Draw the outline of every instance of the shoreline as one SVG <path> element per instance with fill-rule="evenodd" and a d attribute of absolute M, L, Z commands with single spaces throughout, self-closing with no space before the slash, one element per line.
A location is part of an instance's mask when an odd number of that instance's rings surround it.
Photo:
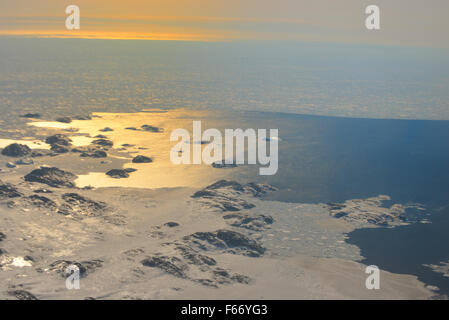
<path fill-rule="evenodd" d="M 34 157 L 32 164 L 16 166 L 0 173 L 1 184 L 5 187 L 0 206 L 2 214 L 2 233 L 0 261 L 2 284 L 0 295 L 4 298 L 22 297 L 17 292 L 22 290 L 39 299 L 82 299 L 86 298 L 107 299 L 215 298 L 226 299 L 237 289 L 242 298 L 317 299 L 430 299 L 438 295 L 413 276 L 381 271 L 384 286 L 378 293 L 366 289 L 364 283 L 365 275 L 363 265 L 356 261 L 362 259 L 358 247 L 345 243 L 346 233 L 368 223 L 368 219 L 376 219 L 393 225 L 408 207 L 396 203 L 391 211 L 382 208 L 382 198 L 353 199 L 359 203 L 346 217 L 338 218 L 331 216 L 336 205 L 296 203 L 263 200 L 266 195 L 277 192 L 271 185 L 226 180 L 228 169 L 214 169 L 218 176 L 208 177 L 211 181 L 188 187 L 148 188 L 125 188 L 119 184 L 113 187 L 79 188 L 73 182 L 73 174 L 77 176 L 98 167 L 102 160 L 101 171 L 106 172 L 111 169 L 125 168 L 134 154 L 115 148 L 122 143 L 106 132 L 114 147 L 101 148 L 109 154 L 106 158 L 80 157 L 79 153 L 70 152 Z M 66 290 L 64 268 L 71 264 L 80 265 L 84 271 L 81 280 L 82 290 Z M 54 184 L 51 168 L 62 170 L 65 185 Z M 156 156 L 156 162 L 140 166 L 152 166 L 161 161 L 155 147 L 159 143 L 152 139 L 151 156 Z M 71 137 L 73 133 L 57 130 L 42 129 L 39 135 L 64 134 Z M 106 126 L 102 123 L 88 132 L 77 132 L 92 136 Z M 1 155 L 1 164 L 15 159 Z M 70 146 L 67 148 L 88 148 L 92 145 Z M 32 180 L 22 179 L 36 170 Z M 350 208 L 352 203 L 338 204 Z M 113 182 L 131 179 L 127 177 Z"/>

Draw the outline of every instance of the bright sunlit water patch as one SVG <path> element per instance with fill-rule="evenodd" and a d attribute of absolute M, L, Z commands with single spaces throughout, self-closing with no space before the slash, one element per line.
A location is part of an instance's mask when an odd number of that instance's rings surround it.
<path fill-rule="evenodd" d="M 79 135 L 77 136 L 71 136 L 72 144 L 72 145 L 77 146 L 86 146 L 91 144 L 94 139 L 91 137 Z"/>
<path fill-rule="evenodd" d="M 169 158 L 172 148 L 178 141 L 170 142 L 170 135 L 173 130 L 180 128 L 192 131 L 192 119 L 199 119 L 207 117 L 207 112 L 201 111 L 191 111 L 180 109 L 167 111 L 159 110 L 145 110 L 145 112 L 129 113 L 94 113 L 91 120 L 74 120 L 69 125 L 56 122 L 32 122 L 28 124 L 42 128 L 76 129 L 76 133 L 69 135 L 75 146 L 89 145 L 98 135 L 103 135 L 113 142 L 113 148 L 129 153 L 129 157 L 119 157 L 130 161 L 123 167 L 137 169 L 127 178 L 118 179 L 109 177 L 105 172 L 94 171 L 84 175 L 79 175 L 76 183 L 78 187 L 123 187 L 146 188 L 162 188 L 188 186 L 204 186 L 229 175 L 229 170 L 218 170 L 209 165 L 174 165 Z M 132 163 L 132 158 L 138 155 L 152 158 L 153 162 L 149 163 Z M 145 130 L 146 126 L 151 126 L 151 130 Z M 156 132 L 158 127 L 161 132 Z"/>

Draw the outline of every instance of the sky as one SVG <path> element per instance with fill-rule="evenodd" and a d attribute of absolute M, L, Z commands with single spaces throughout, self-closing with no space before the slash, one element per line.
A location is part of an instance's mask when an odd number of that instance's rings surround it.
<path fill-rule="evenodd" d="M 420 0 L 306 0 L 129 0 L 125 1 L 111 0 L 1 0 L 0 5 L 0 35 L 35 37 L 59 37 L 121 39 L 192 40 L 201 41 L 277 40 L 346 43 L 441 48 L 449 48 L 449 1 L 445 0 L 424 1 Z M 380 7 L 381 30 L 366 30 L 365 25 L 365 7 L 373 4 Z M 65 26 L 66 15 L 65 8 L 69 5 L 78 5 L 81 13 L 81 30 L 67 30 Z"/>

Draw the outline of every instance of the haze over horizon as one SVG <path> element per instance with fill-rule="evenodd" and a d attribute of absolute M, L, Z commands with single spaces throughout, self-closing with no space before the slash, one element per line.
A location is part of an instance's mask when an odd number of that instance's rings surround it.
<path fill-rule="evenodd" d="M 365 1 L 350 0 L 343 3 L 329 0 L 308 1 L 300 0 L 281 0 L 276 2 L 264 0 L 213 2 L 202 0 L 155 0 L 150 2 L 142 0 L 130 0 L 126 2 L 100 0 L 96 1 L 80 0 L 68 3 L 52 0 L 42 0 L 31 2 L 23 0 L 3 1 L 0 5 L 0 35 L 9 36 L 114 39 L 178 40 L 197 41 L 273 40 L 368 44 L 439 48 L 449 48 L 447 32 L 449 28 L 449 21 L 446 16 L 449 11 L 449 2 L 442 0 L 434 0 L 431 6 L 427 3 L 417 0 L 392 2 L 387 0 Z M 379 5 L 381 12 L 381 30 L 370 31 L 365 28 L 365 8 L 371 4 Z M 65 25 L 65 8 L 72 4 L 79 6 L 81 13 L 81 30 L 66 30 Z"/>

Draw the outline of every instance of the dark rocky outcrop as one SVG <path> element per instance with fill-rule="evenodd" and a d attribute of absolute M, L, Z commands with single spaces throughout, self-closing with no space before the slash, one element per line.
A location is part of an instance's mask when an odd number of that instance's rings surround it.
<path fill-rule="evenodd" d="M 93 118 L 89 115 L 77 115 L 79 116 L 75 116 L 74 119 L 77 120 L 90 120 Z"/>
<path fill-rule="evenodd" d="M 129 174 L 127 170 L 125 169 L 113 169 L 106 172 L 106 175 L 110 176 L 110 177 L 118 179 L 121 178 L 128 178 L 129 176 Z"/>
<path fill-rule="evenodd" d="M 389 205 L 385 205 L 385 201 L 391 201 L 390 197 L 386 195 L 378 195 L 380 196 L 363 199 L 353 199 L 347 200 L 343 203 L 328 203 L 327 206 L 330 216 L 334 218 L 342 219 L 350 223 L 361 225 L 393 226 L 407 224 L 419 221 L 425 217 L 425 207 L 418 204 L 401 204 L 397 203 Z"/>
<path fill-rule="evenodd" d="M 186 246 L 179 245 L 176 249 L 181 252 L 182 257 L 188 261 L 189 263 L 200 266 L 206 265 L 211 266 L 217 265 L 216 260 L 210 257 L 196 252 L 190 248 Z"/>
<path fill-rule="evenodd" d="M 6 239 L 6 235 L 4 233 L 0 232 L 0 241 L 4 241 L 2 240 Z"/>
<path fill-rule="evenodd" d="M 158 133 L 163 132 L 163 129 L 158 127 L 155 127 L 151 125 L 146 125 L 146 124 L 141 126 L 142 130 L 150 132 L 153 132 Z"/>
<path fill-rule="evenodd" d="M 245 190 L 244 189 L 243 185 L 235 181 L 225 180 L 220 180 L 206 187 L 205 190 L 214 190 L 224 188 L 228 188 L 235 191 L 243 192 Z"/>
<path fill-rule="evenodd" d="M 82 215 L 93 216 L 97 216 L 104 212 L 105 209 L 107 209 L 107 204 L 103 202 L 95 201 L 83 196 L 76 193 L 66 193 L 62 195 L 62 199 L 70 205 L 71 214 L 78 213 Z"/>
<path fill-rule="evenodd" d="M 148 267 L 157 268 L 167 273 L 176 277 L 186 279 L 200 284 L 209 287 L 217 288 L 221 285 L 226 285 L 238 282 L 237 283 L 247 284 L 252 281 L 249 277 L 239 274 L 233 274 L 228 270 L 221 268 L 217 266 L 217 261 L 213 258 L 200 253 L 195 249 L 187 245 L 176 244 L 175 248 L 180 254 L 180 256 L 155 255 L 147 258 L 141 261 L 142 265 Z M 143 251 L 133 252 L 132 253 L 132 257 L 141 253 Z M 202 275 L 203 278 L 198 278 L 198 275 Z"/>
<path fill-rule="evenodd" d="M 72 140 L 66 136 L 62 134 L 56 134 L 46 138 L 45 142 L 51 145 L 51 151 L 60 154 L 69 152 L 71 150 L 67 147 L 71 146 L 71 144 Z"/>
<path fill-rule="evenodd" d="M 101 150 L 95 150 L 93 151 L 82 152 L 80 155 L 80 157 L 100 158 L 104 158 L 107 157 L 107 153 L 105 151 Z"/>
<path fill-rule="evenodd" d="M 263 184 L 249 183 L 244 185 L 235 181 L 221 180 L 210 185 L 205 188 L 194 193 L 191 197 L 199 199 L 204 204 L 210 207 L 218 209 L 223 212 L 232 211 L 238 211 L 250 209 L 255 207 L 255 205 L 247 201 L 244 197 L 252 196 L 255 197 L 259 197 L 271 191 L 277 190 L 275 188 L 269 185 Z"/>
<path fill-rule="evenodd" d="M 107 147 L 111 147 L 113 146 L 113 142 L 110 140 L 102 138 L 98 139 L 97 139 L 91 142 L 94 144 L 95 144 Z"/>
<path fill-rule="evenodd" d="M 25 181 L 32 182 L 37 182 L 41 183 L 46 184 L 53 187 L 75 187 L 74 181 L 77 177 L 72 173 L 59 169 L 55 167 L 43 167 L 34 170 L 25 176 Z"/>
<path fill-rule="evenodd" d="M 105 128 L 98 130 L 101 132 L 108 132 L 115 131 L 113 129 L 109 127 L 105 127 Z"/>
<path fill-rule="evenodd" d="M 37 113 L 27 113 L 22 115 L 19 117 L 26 118 L 32 118 L 37 119 L 41 118 L 41 114 Z"/>
<path fill-rule="evenodd" d="M 76 147 L 71 149 L 71 152 L 76 153 L 92 153 L 98 150 L 103 151 L 104 151 L 103 148 L 97 145 L 91 145 L 87 146 L 82 146 Z"/>
<path fill-rule="evenodd" d="M 230 225 L 236 227 L 244 228 L 255 231 L 260 231 L 265 229 L 274 222 L 273 218 L 271 216 L 263 215 L 236 214 L 228 214 L 223 216 L 226 222 Z"/>
<path fill-rule="evenodd" d="M 235 274 L 231 276 L 231 279 L 236 282 L 244 284 L 250 284 L 252 279 L 244 275 L 239 274 Z"/>
<path fill-rule="evenodd" d="M 57 204 L 52 200 L 46 197 L 37 195 L 30 195 L 32 196 L 28 196 L 26 199 L 30 204 L 37 207 L 42 208 L 56 209 L 57 208 Z"/>
<path fill-rule="evenodd" d="M 174 276 L 181 278 L 187 278 L 185 271 L 188 271 L 188 266 L 180 259 L 176 257 L 162 256 L 154 256 L 145 259 L 141 261 L 142 265 L 149 267 L 158 268 Z"/>
<path fill-rule="evenodd" d="M 28 158 L 29 159 L 22 159 L 15 161 L 15 164 L 18 165 L 33 165 L 34 163 L 34 161 L 33 160 Z"/>
<path fill-rule="evenodd" d="M 259 257 L 263 255 L 266 249 L 255 240 L 249 238 L 243 234 L 230 230 L 222 229 L 214 232 L 197 232 L 183 238 L 184 241 L 188 244 L 203 250 L 222 250 L 229 253 L 238 254 L 253 257 Z"/>
<path fill-rule="evenodd" d="M 22 195 L 18 190 L 18 189 L 11 184 L 7 183 L 3 183 L 0 179 L 0 199 L 5 199 L 21 197 Z"/>
<path fill-rule="evenodd" d="M 14 296 L 16 299 L 21 300 L 39 300 L 34 295 L 27 291 L 23 290 L 10 290 L 12 291 L 8 291 L 8 293 L 10 296 Z"/>
<path fill-rule="evenodd" d="M 33 158 L 47 156 L 53 156 L 58 155 L 53 152 L 49 150 L 43 150 L 39 149 L 41 150 L 32 150 L 31 155 L 29 155 Z"/>
<path fill-rule="evenodd" d="M 231 275 L 228 270 L 227 270 L 220 268 L 216 268 L 216 269 L 212 271 L 213 275 L 214 281 L 219 284 L 229 284 L 233 282 L 236 282 L 244 284 L 248 284 L 252 281 L 249 277 L 239 274 L 235 274 Z"/>
<path fill-rule="evenodd" d="M 193 279 L 193 281 L 207 287 L 218 288 L 218 285 L 213 280 L 209 279 Z"/>
<path fill-rule="evenodd" d="M 56 144 L 63 146 L 70 146 L 72 142 L 72 140 L 68 137 L 66 135 L 60 134 L 57 134 L 47 137 L 45 141 L 46 143 L 51 145 Z"/>
<path fill-rule="evenodd" d="M 212 162 L 212 167 L 217 168 L 234 168 L 238 166 L 235 164 L 227 164 L 223 162 L 214 162 L 213 164 Z"/>
<path fill-rule="evenodd" d="M 11 162 L 7 162 L 6 165 L 6 167 L 11 168 L 16 168 L 17 166 L 15 163 Z"/>
<path fill-rule="evenodd" d="M 87 217 L 101 217 L 105 221 L 112 224 L 117 225 L 121 225 L 125 224 L 123 216 L 117 215 L 105 215 L 106 212 L 112 211 L 112 208 L 105 203 L 100 201 L 96 201 L 88 198 L 76 193 L 66 193 L 61 196 L 64 201 L 58 208 L 57 213 L 62 215 L 69 216 L 77 220 L 80 220 Z"/>
<path fill-rule="evenodd" d="M 270 185 L 261 183 L 258 184 L 253 182 L 250 182 L 244 186 L 245 193 L 249 193 L 256 197 L 259 197 L 264 195 L 270 192 L 273 192 L 277 190 L 276 188 Z"/>
<path fill-rule="evenodd" d="M 230 201 L 222 201 L 214 205 L 213 206 L 221 210 L 222 211 L 239 211 L 245 209 L 251 209 L 255 207 L 255 205 L 244 200 L 234 200 Z"/>
<path fill-rule="evenodd" d="M 216 208 L 223 212 L 229 212 L 227 211 L 235 212 L 247 209 L 251 209 L 255 207 L 255 205 L 245 200 L 239 198 L 218 193 L 208 190 L 202 190 L 195 193 L 192 197 L 195 198 L 201 198 L 205 204 L 211 207 Z"/>
<path fill-rule="evenodd" d="M 168 222 L 163 225 L 165 226 L 170 227 L 170 228 L 179 226 L 179 224 L 175 222 Z"/>
<path fill-rule="evenodd" d="M 75 216 L 76 214 L 72 207 L 69 205 L 65 203 L 58 207 L 57 213 L 66 216 Z"/>
<path fill-rule="evenodd" d="M 62 117 L 59 117 L 55 119 L 55 121 L 63 123 L 71 123 L 72 121 L 72 119 L 70 117 L 66 116 Z"/>
<path fill-rule="evenodd" d="M 270 185 L 253 183 L 253 182 L 244 185 L 235 181 L 227 180 L 220 180 L 204 188 L 204 190 L 212 190 L 225 189 L 242 193 L 246 193 L 250 194 L 254 196 L 260 196 L 267 193 L 272 191 L 276 191 L 277 189 Z"/>
<path fill-rule="evenodd" d="M 126 130 L 141 131 L 146 131 L 155 133 L 159 133 L 163 132 L 163 128 L 156 127 L 151 125 L 145 125 L 147 124 L 143 125 L 142 125 L 140 129 L 139 129 L 135 127 L 129 127 L 125 128 Z"/>
<path fill-rule="evenodd" d="M 54 192 L 52 191 L 47 189 L 41 188 L 39 189 L 37 189 L 32 192 L 39 193 L 47 194 L 52 193 Z"/>
<path fill-rule="evenodd" d="M 168 274 L 198 283 L 205 286 L 217 288 L 222 285 L 226 285 L 234 283 L 248 284 L 252 280 L 246 276 L 240 274 L 232 273 L 228 270 L 219 267 L 217 262 L 212 255 L 214 251 L 225 253 L 239 254 L 254 257 L 258 257 L 264 254 L 265 249 L 256 241 L 249 238 L 242 234 L 229 230 L 218 230 L 214 232 L 198 232 L 184 237 L 178 240 L 164 243 L 164 246 L 170 246 L 171 255 L 163 254 L 155 254 L 140 261 L 142 265 L 148 267 L 156 268 L 161 270 Z M 131 261 L 137 257 L 146 252 L 142 249 L 138 248 L 124 252 Z M 203 253 L 210 250 L 211 255 Z M 162 228 L 157 225 L 156 229 Z"/>
<path fill-rule="evenodd" d="M 135 157 L 134 157 L 132 161 L 134 163 L 149 163 L 153 162 L 152 158 L 140 155 L 139 155 Z"/>
<path fill-rule="evenodd" d="M 64 153 L 68 153 L 69 152 L 69 148 L 66 147 L 58 144 L 53 144 L 50 149 L 54 152 L 60 154 Z"/>
<path fill-rule="evenodd" d="M 78 262 L 76 261 L 60 260 L 56 261 L 49 265 L 47 271 L 59 273 L 64 279 L 68 276 L 66 272 L 68 267 L 73 265 L 79 267 L 80 277 L 85 277 L 93 272 L 97 269 L 103 266 L 104 261 L 99 259 L 94 259 L 94 260 Z"/>
<path fill-rule="evenodd" d="M 31 149 L 26 145 L 19 144 L 17 143 L 13 143 L 4 148 L 1 153 L 6 156 L 15 157 L 22 157 L 31 154 Z"/>

